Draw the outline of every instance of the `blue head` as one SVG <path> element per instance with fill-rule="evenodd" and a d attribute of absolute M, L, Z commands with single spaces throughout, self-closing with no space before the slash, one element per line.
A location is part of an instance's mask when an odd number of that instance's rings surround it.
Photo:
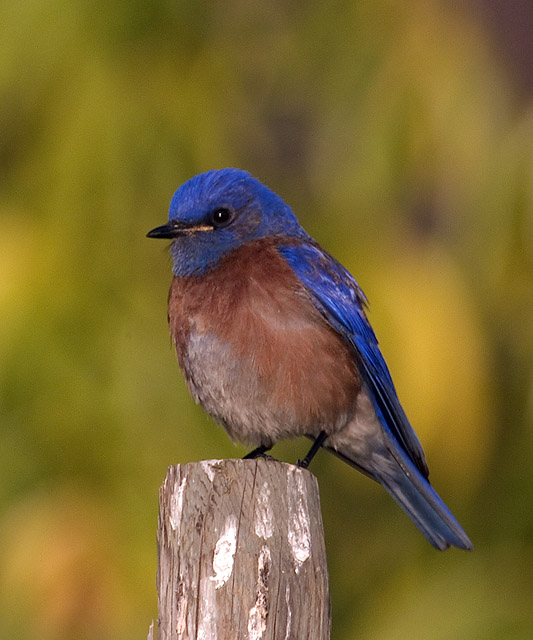
<path fill-rule="evenodd" d="M 171 250 L 174 274 L 182 276 L 199 275 L 214 267 L 223 256 L 242 245 L 259 238 L 281 235 L 292 237 L 302 237 L 306 235 L 291 210 L 281 198 L 245 171 L 228 168 L 199 174 L 183 184 L 175 193 L 170 204 L 168 223 L 149 232 L 148 237 L 173 239 Z"/>

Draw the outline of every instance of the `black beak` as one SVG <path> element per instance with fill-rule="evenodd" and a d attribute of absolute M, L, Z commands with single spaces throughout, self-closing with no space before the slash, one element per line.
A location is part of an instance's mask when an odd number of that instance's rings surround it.
<path fill-rule="evenodd" d="M 167 239 L 171 239 L 185 235 L 188 228 L 187 226 L 180 224 L 176 222 L 170 222 L 164 225 L 159 226 L 151 230 L 147 233 L 147 237 L 152 238 Z"/>

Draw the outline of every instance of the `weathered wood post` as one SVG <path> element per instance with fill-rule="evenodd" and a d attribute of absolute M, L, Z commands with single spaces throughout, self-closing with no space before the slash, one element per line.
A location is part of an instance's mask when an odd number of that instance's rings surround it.
<path fill-rule="evenodd" d="M 170 467 L 161 490 L 158 535 L 158 572 L 159 640 L 330 640 L 330 611 L 327 568 L 317 479 L 308 471 L 270 459 L 253 460 L 215 460 Z M 149 638 L 155 634 L 151 628 Z"/>

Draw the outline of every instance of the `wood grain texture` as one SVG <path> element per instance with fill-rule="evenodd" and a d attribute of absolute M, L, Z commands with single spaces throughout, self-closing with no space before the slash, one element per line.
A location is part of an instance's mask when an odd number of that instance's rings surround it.
<path fill-rule="evenodd" d="M 159 640 L 327 640 L 330 636 L 330 612 L 327 568 L 317 480 L 310 472 L 275 460 L 215 460 L 170 467 L 160 491 L 160 507 L 158 533 L 158 556 Z"/>

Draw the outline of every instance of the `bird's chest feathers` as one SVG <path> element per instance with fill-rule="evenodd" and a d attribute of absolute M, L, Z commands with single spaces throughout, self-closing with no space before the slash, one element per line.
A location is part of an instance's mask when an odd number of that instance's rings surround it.
<path fill-rule="evenodd" d="M 212 362 L 215 357 L 213 350 L 219 350 L 220 360 L 219 367 L 223 368 L 228 358 L 237 358 L 245 368 L 254 368 L 258 376 L 269 376 L 286 362 L 292 352 L 302 353 L 311 336 L 324 328 L 322 319 L 306 298 L 303 289 L 289 267 L 273 247 L 257 242 L 234 252 L 215 269 L 200 277 L 174 278 L 169 295 L 169 321 L 180 359 L 202 359 L 202 349 Z"/>
<path fill-rule="evenodd" d="M 348 347 L 326 323 L 313 305 L 290 267 L 273 246 L 265 241 L 259 241 L 235 251 L 215 269 L 200 277 L 174 278 L 169 295 L 169 323 L 180 363 L 193 396 L 213 415 L 227 426 L 230 421 L 251 421 L 250 411 L 280 415 L 285 421 L 287 411 L 300 414 L 298 420 L 305 422 L 315 420 L 318 414 L 327 412 L 337 403 L 344 407 L 352 401 L 357 381 L 352 357 Z M 244 414 L 236 418 L 234 413 Z"/>

